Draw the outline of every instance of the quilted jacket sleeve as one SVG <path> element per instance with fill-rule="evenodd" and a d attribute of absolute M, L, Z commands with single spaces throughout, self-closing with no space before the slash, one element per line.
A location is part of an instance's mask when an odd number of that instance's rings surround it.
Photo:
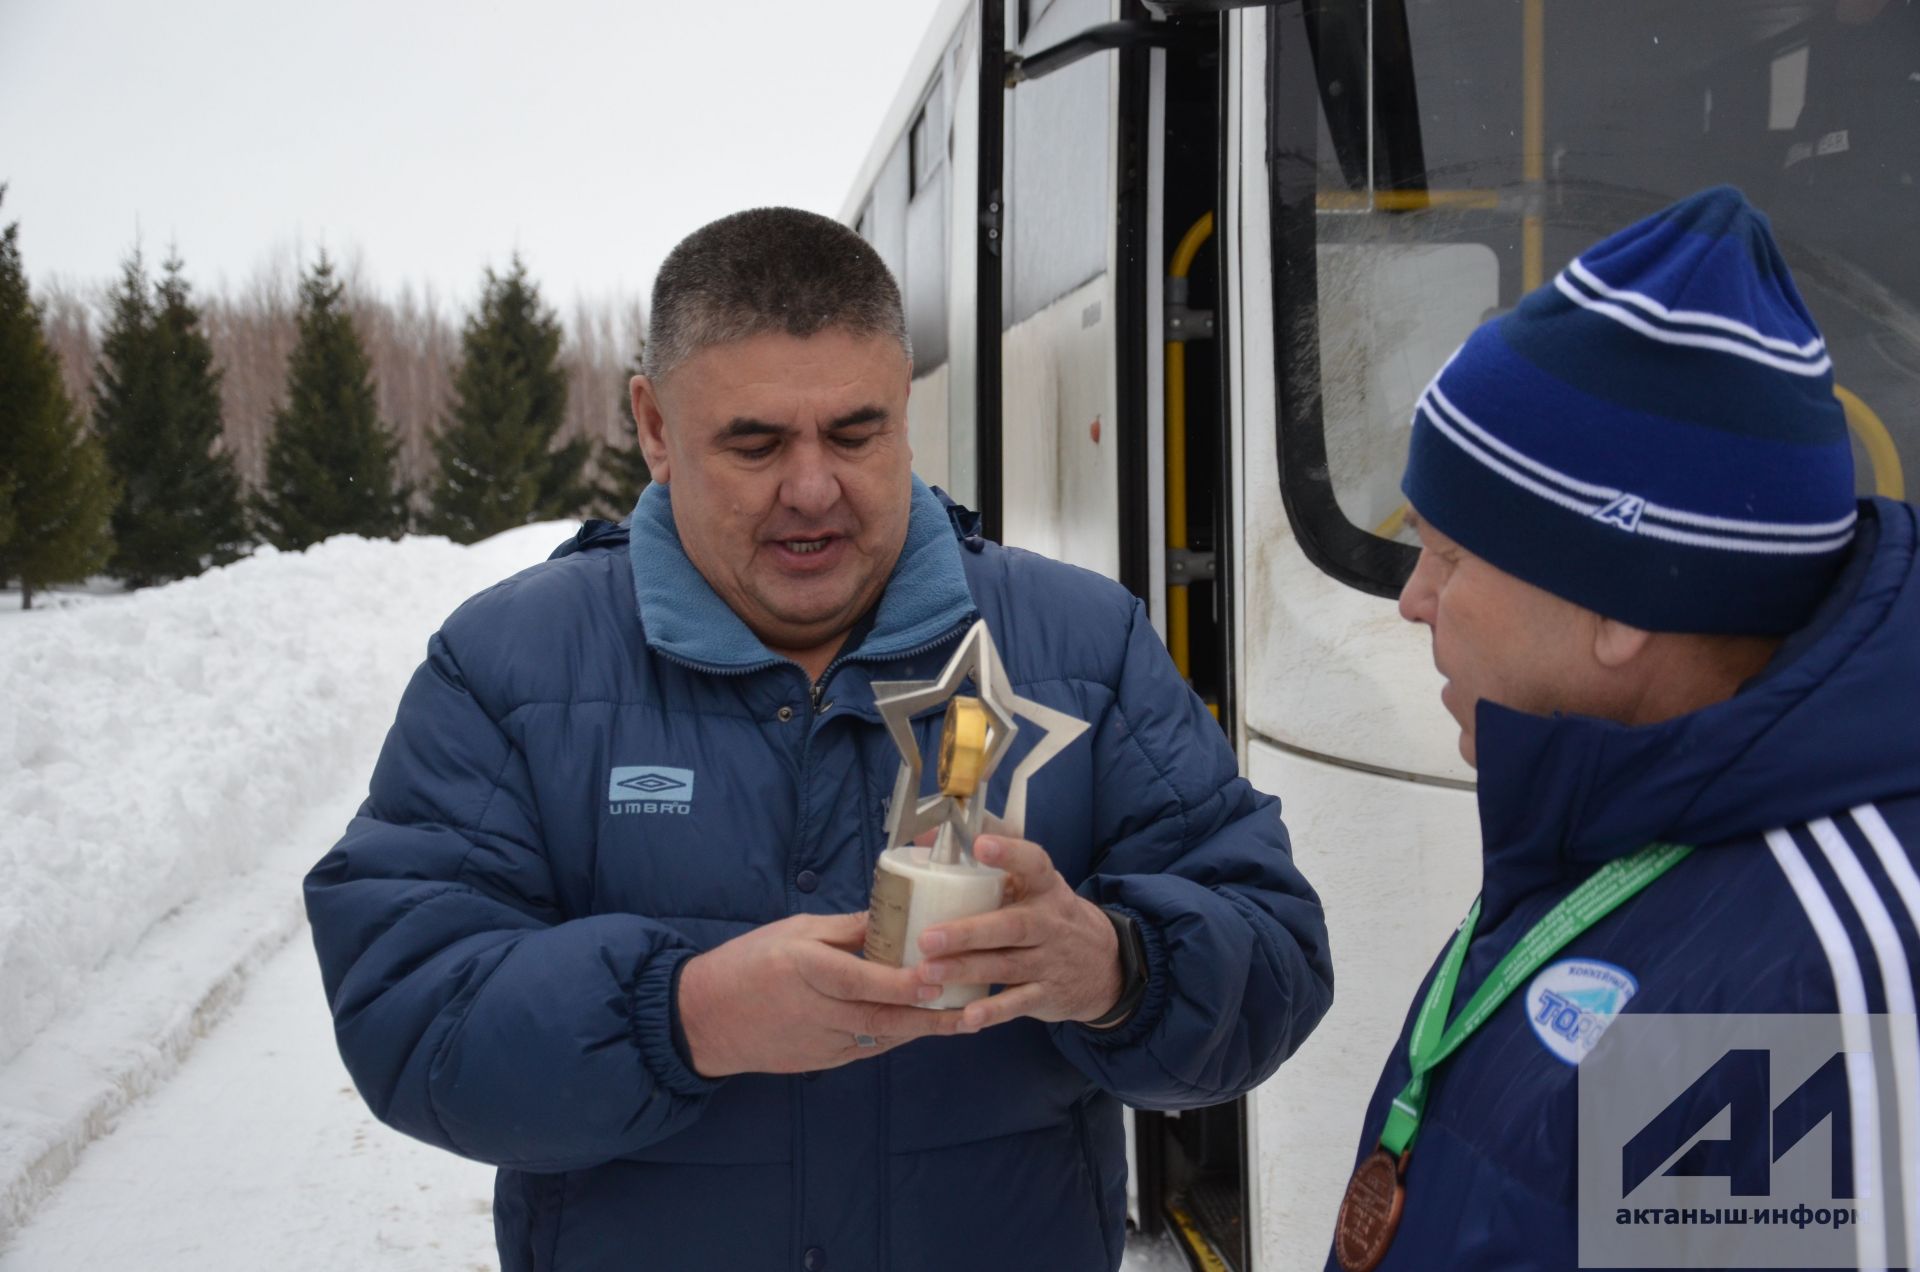
<path fill-rule="evenodd" d="M 536 1171 L 574 1169 L 610 1160 L 683 1128 L 698 1116 L 712 1084 L 685 1065 L 673 1042 L 670 1000 L 676 969 L 694 951 L 673 931 L 642 917 L 614 914 L 566 920 L 558 904 L 524 757 L 476 699 L 442 633 L 406 692 L 372 779 L 370 796 L 340 842 L 305 878 L 305 898 L 341 1054 L 363 1096 L 381 1120 L 419 1139 L 492 1164 Z"/>
<path fill-rule="evenodd" d="M 1299 1046 L 1332 1003 L 1332 970 L 1322 909 L 1313 890 L 1294 865 L 1278 802 L 1241 779 L 1232 749 L 1205 706 L 1184 684 L 1136 600 L 1115 699 L 1095 729 L 1095 829 L 1105 854 L 1079 891 L 1095 903 L 1127 913 L 1141 926 L 1150 974 L 1144 997 L 1132 1017 L 1108 1032 L 1065 1023 L 1051 1027 L 1056 1043 L 1072 1062 L 1103 1088 L 1137 1107 L 1171 1109 L 1218 1103 L 1262 1082 Z"/>

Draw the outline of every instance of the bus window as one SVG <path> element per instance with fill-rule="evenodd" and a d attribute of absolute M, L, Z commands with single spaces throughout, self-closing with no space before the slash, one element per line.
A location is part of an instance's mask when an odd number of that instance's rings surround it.
<path fill-rule="evenodd" d="M 1856 445 L 1860 491 L 1905 497 L 1907 469 L 1920 461 L 1920 262 L 1904 247 L 1920 208 L 1920 132 L 1909 125 L 1920 102 L 1920 8 L 1900 0 L 1759 0 L 1701 5 L 1639 0 L 1301 0 L 1276 7 L 1269 28 L 1269 133 L 1281 467 L 1286 504 L 1307 554 L 1342 581 L 1385 595 L 1396 590 L 1412 560 L 1397 487 L 1415 400 L 1447 355 L 1481 320 L 1504 311 L 1596 239 L 1707 185 L 1735 183 L 1769 215 L 1809 307 L 1827 338 Z"/>
<path fill-rule="evenodd" d="M 951 205 L 947 162 L 947 105 L 944 77 L 937 77 L 909 132 L 911 186 L 906 215 L 906 261 L 901 282 L 917 374 L 946 363 L 948 355 L 948 234 Z"/>
<path fill-rule="evenodd" d="M 1113 59 L 1096 56 L 1046 77 L 1022 84 L 1007 97 L 1006 200 L 1008 220 L 1007 249 L 1003 256 L 1004 323 L 1011 328 L 1099 275 L 1107 267 L 1112 193 L 1106 145 Z M 1031 52 L 1057 43 L 1107 19 L 1106 0 L 1054 0 L 1034 7 L 1021 51 Z"/>

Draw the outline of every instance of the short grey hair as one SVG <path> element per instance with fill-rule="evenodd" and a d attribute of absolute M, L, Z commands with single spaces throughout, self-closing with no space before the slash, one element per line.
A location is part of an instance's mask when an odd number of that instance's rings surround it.
<path fill-rule="evenodd" d="M 733 213 L 696 230 L 670 251 L 654 282 L 643 371 L 657 381 L 701 349 L 775 331 L 804 339 L 829 328 L 896 340 L 910 363 L 912 355 L 899 288 L 880 255 L 856 232 L 832 218 L 792 208 L 772 207 Z"/>

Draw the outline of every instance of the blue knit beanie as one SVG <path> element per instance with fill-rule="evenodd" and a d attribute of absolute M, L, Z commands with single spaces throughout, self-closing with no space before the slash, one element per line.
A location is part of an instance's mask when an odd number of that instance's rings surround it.
<path fill-rule="evenodd" d="M 1847 557 L 1856 521 L 1851 447 L 1823 340 L 1803 304 L 1762 214 L 1731 186 L 1697 194 L 1598 243 L 1508 313 L 1481 326 L 1443 368 L 1417 405 L 1403 491 L 1423 519 L 1493 565 L 1581 606 L 1647 630 L 1781 635 L 1805 624 Z"/>

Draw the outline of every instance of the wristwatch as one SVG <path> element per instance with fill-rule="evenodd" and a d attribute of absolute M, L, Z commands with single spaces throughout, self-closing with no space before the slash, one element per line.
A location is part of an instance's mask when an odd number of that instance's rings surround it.
<path fill-rule="evenodd" d="M 1123 988 L 1118 1000 L 1110 1010 L 1098 1018 L 1084 1023 L 1094 1029 L 1110 1029 L 1118 1026 L 1130 1017 L 1144 996 L 1148 980 L 1147 964 L 1144 940 L 1136 920 L 1112 908 L 1103 907 L 1103 912 L 1113 924 L 1118 942 Z"/>

